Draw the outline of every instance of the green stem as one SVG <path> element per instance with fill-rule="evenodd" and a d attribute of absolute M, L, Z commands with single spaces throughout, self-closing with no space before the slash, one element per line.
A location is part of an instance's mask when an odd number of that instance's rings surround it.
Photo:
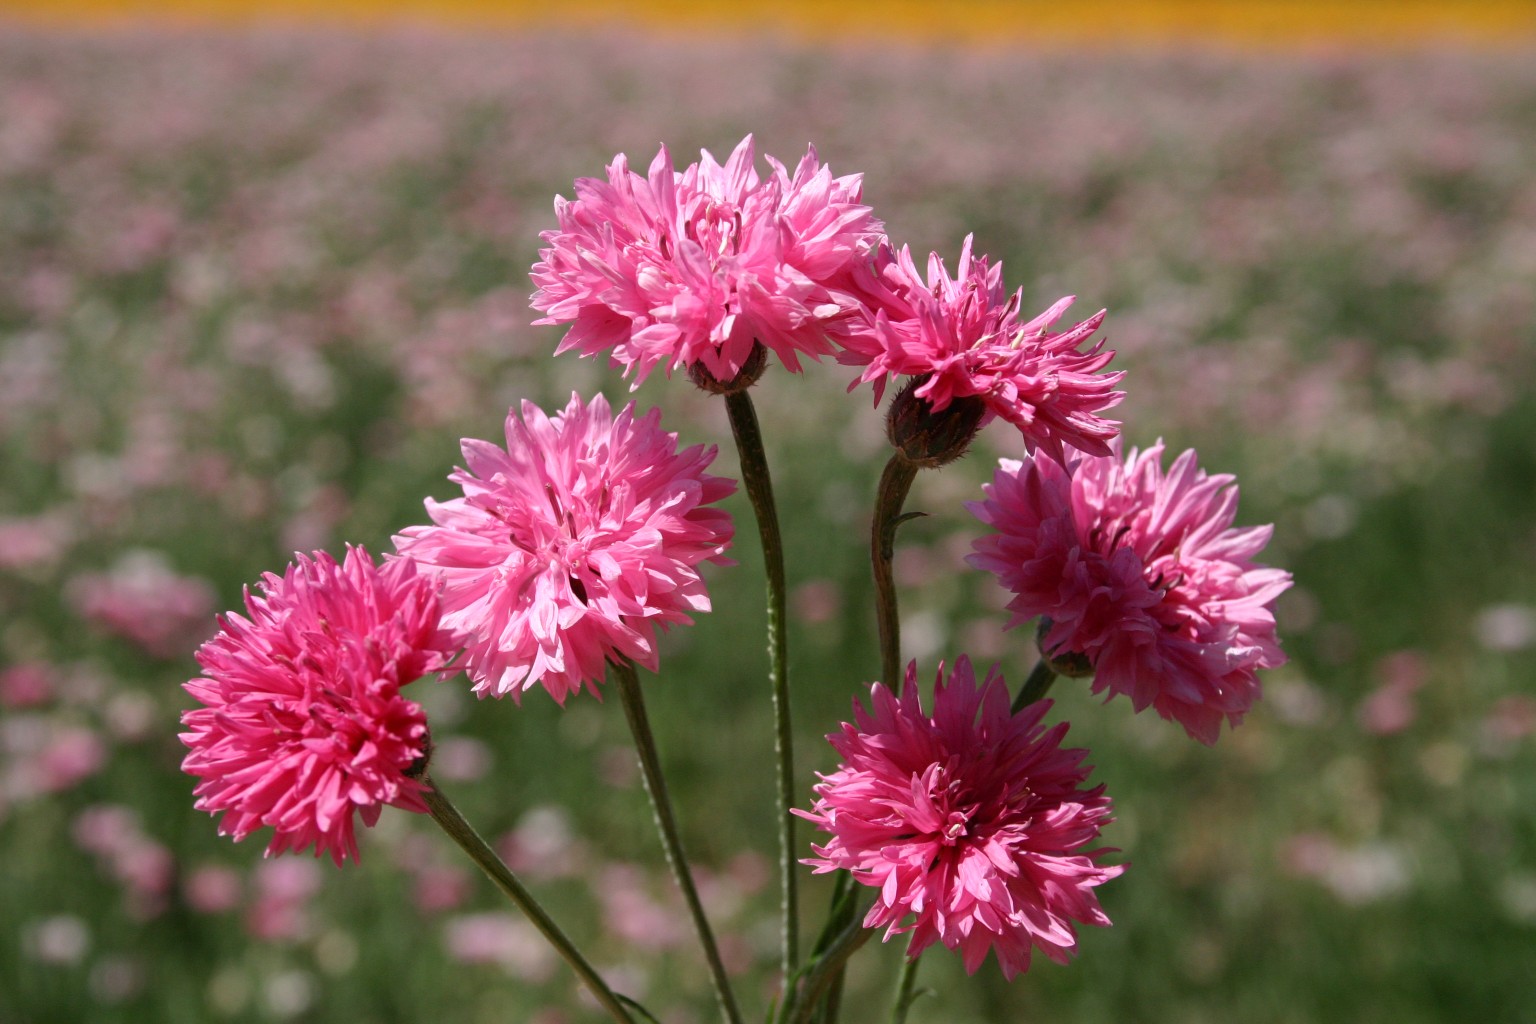
<path fill-rule="evenodd" d="M 891 1012 L 891 1024 L 905 1024 L 908 1012 L 914 1000 L 914 989 L 920 957 L 905 959 L 899 978 L 897 989 Z"/>
<path fill-rule="evenodd" d="M 1058 673 L 1051 669 L 1046 659 L 1042 657 L 1037 663 L 1013 702 L 1011 712 L 1017 713 L 1030 704 L 1043 698 L 1056 678 Z"/>
<path fill-rule="evenodd" d="M 836 1024 L 840 1015 L 841 1005 L 846 979 L 846 971 L 840 968 L 833 976 L 825 988 L 825 996 L 822 1000 L 818 1016 L 814 1018 L 814 1024 Z"/>
<path fill-rule="evenodd" d="M 814 960 L 805 976 L 792 992 L 783 1020 L 787 1024 L 807 1024 L 822 997 L 841 975 L 848 958 L 871 938 L 875 932 L 862 925 L 862 912 L 842 931 L 821 956 Z"/>
<path fill-rule="evenodd" d="M 871 566 L 876 592 L 876 608 L 881 658 L 881 679 L 892 689 L 899 691 L 901 686 L 900 639 L 898 600 L 893 571 L 894 546 L 896 530 L 905 517 L 902 510 L 916 476 L 919 466 L 898 449 L 885 466 L 879 484 L 871 525 Z M 826 968 L 826 977 L 817 979 L 818 992 L 803 1012 L 808 1015 L 824 990 L 827 995 L 820 1024 L 835 1024 L 840 1010 L 845 955 Z M 860 919 L 854 918 L 850 927 L 858 927 Z M 818 966 L 828 963 L 823 957 Z"/>
<path fill-rule="evenodd" d="M 432 818 L 443 830 L 520 910 L 551 944 L 585 984 L 594 997 L 618 1024 L 634 1024 L 633 1018 L 601 977 L 531 894 L 428 776 L 423 797 Z"/>
<path fill-rule="evenodd" d="M 896 529 L 903 519 L 902 509 L 919 467 L 898 450 L 894 453 L 884 468 L 879 485 L 871 529 L 871 562 L 876 591 L 876 605 L 882 665 L 882 681 L 892 689 L 899 690 L 901 682 L 899 618 L 897 597 L 892 565 Z"/>
<path fill-rule="evenodd" d="M 854 891 L 855 885 L 851 872 L 840 871 L 836 873 L 836 880 L 827 918 L 822 931 L 813 947 L 812 957 L 820 956 L 847 927 L 858 919 L 857 899 Z M 835 1024 L 839 1017 L 846 974 L 840 971 L 831 981 L 816 1013 L 813 1017 L 813 1024 Z"/>
<path fill-rule="evenodd" d="M 636 744 L 643 777 L 667 860 L 683 896 L 705 955 L 723 1014 L 730 1024 L 741 1024 L 740 1014 L 715 940 L 694 884 L 681 841 L 642 696 L 634 664 L 627 658 L 613 664 L 626 716 Z"/>
<path fill-rule="evenodd" d="M 795 800 L 786 625 L 786 581 L 782 541 L 763 440 L 752 400 L 745 389 L 726 395 L 726 405 L 737 449 L 745 488 L 757 521 L 767 580 L 767 644 L 769 656 L 769 678 L 775 722 L 776 785 L 781 887 L 781 971 L 786 984 L 798 961 L 798 903 L 795 852 L 795 816 L 790 812 Z"/>

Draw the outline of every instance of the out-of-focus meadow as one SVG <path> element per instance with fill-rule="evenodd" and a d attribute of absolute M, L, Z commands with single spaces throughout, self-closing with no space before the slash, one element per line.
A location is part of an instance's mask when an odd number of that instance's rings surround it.
<path fill-rule="evenodd" d="M 559 333 L 530 327 L 527 274 L 556 195 L 624 150 L 642 167 L 664 140 L 681 162 L 756 132 L 760 149 L 792 162 L 812 140 L 837 174 L 858 171 L 896 241 L 954 256 L 968 231 L 1037 309 L 1070 292 L 1085 315 L 1103 306 L 1130 397 L 1121 408 L 1129 441 L 1199 447 L 1203 464 L 1241 477 L 1241 523 L 1277 523 L 1267 560 L 1297 575 L 1279 610 L 1290 665 L 1267 676 L 1265 699 L 1242 727 L 1206 750 L 1170 725 L 1061 681 L 1054 696 L 1118 806 L 1108 837 L 1131 869 L 1099 892 L 1115 927 L 1087 930 L 1070 967 L 1044 962 L 1010 986 L 989 962 L 970 983 L 942 948 L 927 954 L 914 1022 L 1505 1021 L 1536 1019 L 1536 394 L 1536 56 L 1531 51 L 1239 56 L 1208 52 L 1013 52 L 563 35 L 144 32 L 0 36 L 0 1022 L 571 1021 L 591 1019 L 562 967 L 425 818 L 389 811 L 348 870 L 221 839 L 192 802 L 175 735 L 194 649 L 245 584 L 300 551 L 360 542 L 377 552 L 449 486 L 460 436 L 496 438 L 509 403 L 626 388 L 606 366 L 550 355 Z M 617 707 L 589 700 L 476 703 L 462 681 L 421 683 L 438 742 L 435 773 L 624 990 L 642 996 L 670 1024 L 712 1019 L 703 970 L 664 874 Z M 739 496 L 740 566 L 710 576 L 717 611 L 668 639 L 661 677 L 646 682 L 690 845 L 748 1006 L 762 1007 L 775 961 L 769 730 L 758 552 Z M 774 369 L 755 390 L 786 517 L 802 806 L 832 753 L 823 741 L 877 667 L 863 537 L 884 441 L 867 393 L 844 395 L 850 371 L 824 364 L 798 378 Z M 1033 662 L 1029 636 L 1001 632 L 1003 593 L 961 561 L 976 527 L 960 506 L 1016 440 L 999 431 L 961 464 L 919 478 L 899 556 L 908 651 L 924 668 L 964 651 L 1020 680 Z M 720 405 L 659 376 L 637 394 L 688 442 L 729 441 Z M 874 948 L 855 961 L 850 1008 L 881 1007 L 899 950 Z M 807 926 L 828 890 L 810 881 Z"/>

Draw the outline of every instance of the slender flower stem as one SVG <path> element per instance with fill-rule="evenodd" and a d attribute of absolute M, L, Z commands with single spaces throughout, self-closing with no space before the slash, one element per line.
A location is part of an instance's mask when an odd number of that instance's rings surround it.
<path fill-rule="evenodd" d="M 1030 704 L 1043 698 L 1057 677 L 1057 673 L 1051 667 L 1043 656 L 1037 663 L 1013 702 L 1011 709 L 1015 714 Z"/>
<path fill-rule="evenodd" d="M 921 956 L 904 960 L 899 979 L 891 1014 L 891 1024 L 905 1024 L 908 1012 L 914 999 L 914 987 Z"/>
<path fill-rule="evenodd" d="M 896 530 L 903 518 L 902 509 L 919 467 L 899 450 L 894 453 L 884 468 L 879 485 L 871 529 L 871 562 L 876 591 L 876 604 L 882 664 L 882 681 L 894 689 L 900 687 L 900 634 L 897 596 L 892 566 Z"/>
<path fill-rule="evenodd" d="M 820 1015 L 815 1018 L 813 1024 L 836 1024 L 840 1015 L 841 1005 L 846 979 L 845 969 L 839 968 L 825 987 L 825 995 L 821 1000 Z"/>
<path fill-rule="evenodd" d="M 807 1024 L 822 997 L 841 974 L 848 958 L 871 938 L 875 932 L 863 926 L 862 919 L 864 915 L 860 912 L 819 957 L 815 959 L 801 982 L 790 995 L 790 1000 L 783 1018 L 784 1024 Z"/>
<path fill-rule="evenodd" d="M 429 776 L 423 796 L 432 818 L 464 851 L 490 879 L 523 913 L 571 967 L 617 1024 L 634 1024 L 633 1018 L 612 990 L 532 895 L 441 791 Z"/>
<path fill-rule="evenodd" d="M 882 667 L 881 678 L 890 687 L 899 688 L 901 679 L 899 613 L 893 570 L 895 531 L 905 517 L 902 509 L 919 467 L 899 449 L 892 454 L 882 473 L 871 523 L 871 566 L 876 592 L 876 606 Z M 835 1024 L 840 1008 L 845 955 L 825 969 L 825 978 L 816 978 L 817 994 L 802 1012 L 808 1015 L 824 991 L 828 994 L 822 1024 Z M 849 927 L 857 927 L 859 922 L 856 917 Z M 824 959 L 818 965 L 818 969 L 828 962 Z"/>
<path fill-rule="evenodd" d="M 613 664 L 624 708 L 637 748 L 643 777 L 667 860 L 687 906 L 705 955 L 723 1014 L 730 1024 L 741 1024 L 741 1017 L 714 937 L 695 887 L 684 851 L 643 701 L 635 666 L 627 658 Z"/>
<path fill-rule="evenodd" d="M 755 409 L 746 389 L 726 394 L 726 405 L 738 453 L 745 488 L 757 520 L 767 579 L 767 642 L 769 657 L 769 677 L 775 720 L 775 749 L 777 765 L 777 802 L 781 887 L 781 971 L 786 984 L 798 961 L 798 903 L 795 852 L 795 818 L 791 811 L 795 798 L 786 629 L 786 581 L 782 541 L 765 450 Z"/>
<path fill-rule="evenodd" d="M 830 908 L 821 934 L 811 949 L 813 958 L 821 955 L 847 926 L 859 918 L 856 896 L 853 890 L 855 885 L 851 871 L 837 871 Z M 838 971 L 829 984 L 813 1018 L 813 1024 L 835 1024 L 839 1017 L 845 978 L 843 971 Z"/>

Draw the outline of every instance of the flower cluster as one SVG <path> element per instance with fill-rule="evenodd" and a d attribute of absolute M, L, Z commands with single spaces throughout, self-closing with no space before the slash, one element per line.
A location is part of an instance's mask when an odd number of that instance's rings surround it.
<path fill-rule="evenodd" d="M 1073 300 L 1067 296 L 1030 321 L 1021 318 L 1022 289 L 1009 294 L 1002 284 L 1002 266 L 973 255 L 967 238 L 953 279 L 937 254 L 931 254 L 926 279 L 906 247 L 895 253 L 861 196 L 861 176 L 832 177 L 811 148 L 792 174 L 770 157 L 771 177 L 759 179 L 749 135 L 722 166 L 708 153 L 679 173 L 663 147 L 643 178 L 618 155 L 604 180 L 578 179 L 575 200 L 556 200 L 559 229 L 542 233 L 546 245 L 532 271 L 534 308 L 545 314 L 537 323 L 572 325 L 555 352 L 605 353 L 640 382 L 654 367 L 698 369 L 719 383 L 757 375 L 756 353 L 766 346 L 794 373 L 802 370 L 800 359 L 836 353 L 839 362 L 864 368 L 852 386 L 871 382 L 877 403 L 893 376 L 913 377 L 915 397 L 936 414 L 961 399 L 976 398 L 985 404 L 975 428 L 998 416 L 1017 427 L 1028 445 L 1060 456 L 1064 445 L 1102 455 L 1119 425 L 1098 415 L 1121 401 L 1118 372 L 1103 372 L 1115 353 L 1089 341 L 1103 321 L 1103 311 L 1063 332 L 1050 331 Z"/>
<path fill-rule="evenodd" d="M 1092 890 L 1125 869 L 1097 863 L 1105 849 L 1084 850 L 1110 820 L 1110 803 L 1101 786 L 1084 790 L 1086 750 L 1060 748 L 1068 724 L 1041 725 L 1051 702 L 1042 700 L 1013 714 L 1005 682 L 994 668 L 978 688 L 970 661 L 962 655 L 946 681 L 942 666 L 935 682 L 932 716 L 924 713 L 912 662 L 900 698 L 882 684 L 872 685 L 869 711 L 855 703 L 855 721 L 828 737 L 843 762 L 814 788 L 818 798 L 807 818 L 832 836 L 808 862 L 821 872 L 843 869 L 878 893 L 864 926 L 886 929 L 886 935 L 910 933 L 907 956 L 914 959 L 934 941 L 959 951 L 970 974 L 994 951 L 1006 978 L 1028 970 L 1033 948 L 1060 963 L 1070 958 L 1076 943 L 1074 923 L 1109 925 Z"/>
<path fill-rule="evenodd" d="M 1237 489 L 1231 476 L 1205 474 L 1188 451 L 1163 471 L 1163 444 L 1121 458 L 1119 424 L 1102 416 L 1124 397 L 1099 331 L 1105 312 L 1054 332 L 1072 296 L 1025 320 L 1022 291 L 1004 288 L 1001 265 L 963 245 L 954 276 L 935 253 L 921 274 L 909 248 L 895 249 L 862 199 L 859 175 L 835 178 L 810 149 L 792 173 L 778 161 L 760 178 L 749 135 L 722 166 L 710 156 L 678 172 L 664 147 L 642 178 L 618 155 L 604 180 L 579 179 L 532 271 L 541 323 L 571 325 L 555 352 L 606 353 L 637 385 L 656 369 L 682 369 L 704 389 L 725 394 L 766 555 L 780 545 L 755 414 L 745 394 L 773 353 L 790 372 L 829 354 L 860 371 L 878 403 L 893 378 L 907 377 L 887 416 L 895 452 L 879 487 L 872 554 L 885 676 L 898 675 L 899 635 L 890 546 L 916 471 L 959 458 L 982 425 L 1001 418 L 1021 434 L 1026 457 L 1004 461 L 972 512 L 994 532 L 975 541 L 971 561 L 1012 591 L 1010 627 L 1040 617 L 1044 663 L 1015 701 L 995 666 L 979 684 L 967 656 L 939 669 L 928 713 L 911 662 L 900 695 L 879 683 L 831 742 L 842 762 L 817 784 L 811 810 L 792 809 L 788 742 L 780 742 L 781 835 L 799 814 L 829 836 L 806 862 L 820 872 L 843 871 L 877 894 L 863 926 L 907 937 L 909 959 L 936 943 L 959 952 L 969 973 L 994 953 L 1005 978 L 1027 971 L 1034 951 L 1063 963 L 1076 951 L 1077 925 L 1109 925 L 1095 889 L 1124 871 L 1097 842 L 1112 810 L 1103 786 L 1087 788 L 1086 750 L 1062 748 L 1068 724 L 1045 725 L 1052 702 L 1038 699 L 1055 672 L 1085 664 L 1095 693 L 1121 693 L 1213 744 L 1223 721 L 1236 725 L 1258 697 L 1257 670 L 1282 664 L 1271 607 L 1291 577 L 1254 562 L 1271 529 L 1234 527 Z M 198 654 L 206 675 L 186 685 L 202 705 L 183 716 L 200 808 L 224 815 L 220 829 L 238 838 L 271 825 L 270 852 L 307 848 L 355 859 L 354 816 L 372 825 L 385 804 L 446 815 L 440 794 L 423 778 L 430 746 L 425 715 L 400 689 L 457 661 L 480 696 L 514 697 L 541 685 L 556 702 L 598 689 L 613 662 L 669 854 L 707 952 L 713 943 L 674 833 L 631 662 L 658 670 L 658 633 L 711 609 L 702 563 L 726 564 L 734 523 L 718 505 L 737 485 L 710 473 L 715 447 L 682 448 L 652 412 L 574 395 L 553 417 L 528 401 L 506 413 L 503 443 L 462 440 L 461 497 L 425 503 L 430 523 L 403 528 L 382 568 L 356 547 L 339 564 L 320 552 L 273 576 Z M 726 1017 L 737 1016 L 717 951 L 710 960 Z M 786 900 L 785 977 L 794 976 L 793 904 Z M 597 977 L 583 975 L 617 1020 L 627 1011 Z M 775 686 L 784 683 L 783 635 L 772 632 Z"/>
<path fill-rule="evenodd" d="M 1272 527 L 1234 528 L 1238 490 L 1230 474 L 1207 475 L 1187 450 L 1164 473 L 1161 442 L 1144 451 L 1076 459 L 1066 465 L 1038 456 L 1003 461 L 982 500 L 967 507 L 995 531 L 975 541 L 971 565 L 993 572 L 1012 594 L 1010 626 L 1043 616 L 1042 649 L 1048 653 L 1085 655 L 1094 671 L 1093 691 L 1127 694 L 1138 711 L 1151 707 L 1164 718 L 1178 721 L 1196 740 L 1214 744 L 1223 720 L 1236 725 L 1260 694 L 1255 670 L 1283 664 L 1272 608 L 1276 597 L 1291 584 L 1289 573 L 1252 562 L 1270 538 Z"/>
<path fill-rule="evenodd" d="M 358 857 L 353 814 L 374 825 L 385 803 L 423 813 L 422 786 L 411 771 L 428 753 L 427 721 L 420 705 L 400 694 L 403 686 L 446 667 L 452 647 L 439 628 L 436 585 L 410 562 L 397 559 L 377 568 L 364 548 L 353 547 L 339 563 L 323 552 L 297 557 L 282 576 L 265 574 L 260 595 L 246 594 L 246 617 L 232 611 L 221 618 L 221 631 L 198 650 L 197 658 L 205 673 L 184 686 L 202 706 L 183 713 L 181 741 L 190 748 L 182 769 L 201 780 L 195 790 L 198 809 L 221 814 L 220 831 L 239 840 L 264 825 L 275 829 L 268 855 L 315 846 L 316 855 L 328 851 L 336 862 Z"/>

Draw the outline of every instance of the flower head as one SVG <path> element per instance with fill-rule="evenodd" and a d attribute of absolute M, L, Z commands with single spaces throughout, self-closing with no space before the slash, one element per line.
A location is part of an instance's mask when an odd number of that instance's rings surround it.
<path fill-rule="evenodd" d="M 862 329 L 842 331 L 840 362 L 865 367 L 851 388 L 872 381 L 877 403 L 889 378 L 904 374 L 916 379 L 910 394 L 939 414 L 958 401 L 977 396 L 987 405 L 980 426 L 998 416 L 1018 427 L 1031 451 L 1037 446 L 1060 458 L 1065 445 L 1096 454 L 1108 453 L 1107 442 L 1117 434 L 1119 425 L 1096 414 L 1117 405 L 1124 394 L 1113 389 L 1124 373 L 1100 373 L 1115 355 L 1101 343 L 1082 348 L 1103 322 L 1104 310 L 1058 334 L 1049 331 L 1074 300 L 1064 297 L 1031 321 L 1021 322 L 1022 291 L 1004 293 L 1001 264 L 972 256 L 972 238 L 966 238 L 953 279 L 937 253 L 930 256 L 926 279 L 920 274 L 907 247 L 876 260 L 874 280 L 864 279 L 871 311 Z"/>
<path fill-rule="evenodd" d="M 734 491 L 735 482 L 703 472 L 716 456 L 715 447 L 677 450 L 677 436 L 660 429 L 658 410 L 637 418 L 632 403 L 614 416 L 601 394 L 586 405 L 575 393 L 564 411 L 553 418 L 524 401 L 521 420 L 509 409 L 505 427 L 506 447 L 468 438 L 461 443 L 466 466 L 449 477 L 463 487 L 465 497 L 425 504 L 434 525 L 410 527 L 394 538 L 397 550 L 443 582 L 443 624 L 465 648 L 465 665 L 479 695 L 517 696 L 539 683 L 559 702 L 584 687 L 596 694 L 608 658 L 626 657 L 656 669 L 655 628 L 691 623 L 690 613 L 709 611 L 710 602 L 697 566 L 704 561 L 724 563 L 733 527 L 726 511 L 708 507 Z"/>
<path fill-rule="evenodd" d="M 698 162 L 677 173 L 664 146 L 644 177 L 632 171 L 622 153 L 609 166 L 606 180 L 585 178 L 575 181 L 575 200 L 555 199 L 559 229 L 542 233 L 546 245 L 530 274 L 537 288 L 531 304 L 545 315 L 537 324 L 572 324 L 556 353 L 574 349 L 587 356 L 605 352 L 639 383 L 658 365 L 670 370 L 700 364 L 719 382 L 733 379 L 747 366 L 758 341 L 774 352 L 790 371 L 799 371 L 799 355 L 816 358 L 834 351 L 826 336 L 831 323 L 849 317 L 853 301 L 831 284 L 875 245 L 882 227 L 860 200 L 861 176 L 833 177 L 811 147 L 792 174 L 770 156 L 771 176 L 761 180 L 754 166 L 753 139 L 748 135 L 721 166 L 706 150 Z"/>
<path fill-rule="evenodd" d="M 339 563 L 323 552 L 297 557 L 282 576 L 265 574 L 260 597 L 245 593 L 246 617 L 232 611 L 220 619 L 221 630 L 196 653 L 205 673 L 184 686 L 203 706 L 184 712 L 181 739 L 190 749 L 181 767 L 198 778 L 196 808 L 222 814 L 219 830 L 239 840 L 264 825 L 275 828 L 268 855 L 314 846 L 317 855 L 328 851 L 337 863 L 359 856 L 354 831 L 354 811 L 371 827 L 386 803 L 425 814 L 421 783 L 407 772 L 427 754 L 428 728 L 421 706 L 399 694 L 402 687 L 445 666 L 453 649 L 439 629 L 436 587 L 408 562 L 394 561 L 377 568 L 366 551 L 357 546 Z"/>
<path fill-rule="evenodd" d="M 1045 615 L 1041 647 L 1048 653 L 1085 655 L 1094 670 L 1093 692 L 1126 693 L 1138 711 L 1150 706 L 1206 744 L 1215 742 L 1223 719 L 1236 725 L 1260 694 L 1255 671 L 1285 663 L 1276 637 L 1272 603 L 1290 584 L 1289 573 L 1252 562 L 1270 538 L 1272 526 L 1233 528 L 1238 492 L 1231 475 L 1209 476 L 1197 467 L 1195 451 L 1184 451 L 1164 473 L 1161 441 L 1144 452 L 1077 459 L 1064 466 L 1039 455 L 1019 461 L 1003 460 L 982 500 L 967 507 L 996 532 L 974 541 L 970 564 L 993 572 L 1012 594 L 1010 627 Z"/>
<path fill-rule="evenodd" d="M 907 955 L 913 959 L 935 941 L 961 952 L 967 971 L 973 973 L 993 949 L 1006 978 L 1027 970 L 1034 947 L 1056 962 L 1066 962 L 1076 949 L 1075 922 L 1109 925 L 1092 889 L 1125 870 L 1096 863 L 1105 850 L 1083 850 L 1110 820 L 1110 803 L 1102 788 L 1080 789 L 1090 769 L 1080 764 L 1087 751 L 1059 747 L 1068 725 L 1046 728 L 1040 723 L 1051 702 L 1043 700 L 1012 714 L 1006 686 L 994 668 L 978 690 L 969 660 L 961 656 L 946 684 L 942 666 L 935 684 L 933 717 L 925 715 L 917 692 L 915 662 L 909 667 L 900 699 L 882 684 L 873 684 L 869 711 L 855 703 L 855 721 L 828 738 L 843 759 L 836 772 L 822 777 L 812 812 L 798 812 L 833 837 L 807 862 L 820 873 L 842 868 L 879 893 L 863 925 L 886 928 L 886 935 L 910 933 Z"/>

